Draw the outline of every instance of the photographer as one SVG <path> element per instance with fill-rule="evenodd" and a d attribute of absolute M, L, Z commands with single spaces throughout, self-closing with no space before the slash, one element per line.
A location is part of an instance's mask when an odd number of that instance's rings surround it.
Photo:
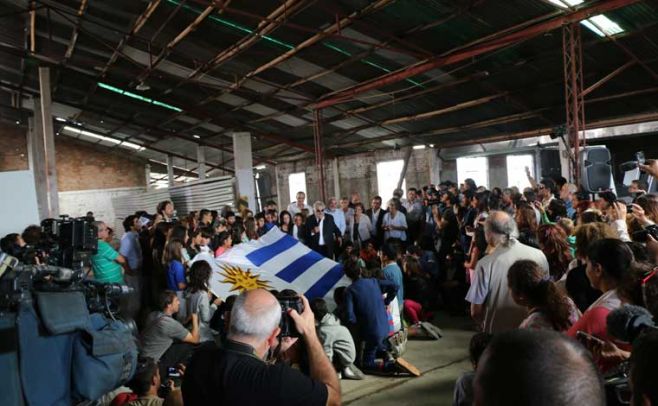
<path fill-rule="evenodd" d="M 635 341 L 630 361 L 630 382 L 632 394 L 631 405 L 658 405 L 658 387 L 655 381 L 655 368 L 658 361 L 658 333 L 654 332 L 650 332 L 642 335 Z"/>
<path fill-rule="evenodd" d="M 340 387 L 335 370 L 326 355 L 316 334 L 315 321 L 308 300 L 302 296 L 304 310 L 301 315 L 294 310 L 287 310 L 306 347 L 310 369 L 309 377 L 283 363 L 271 365 L 266 360 L 273 349 L 287 350 L 280 346 L 279 336 L 281 329 L 279 325 L 282 314 L 281 305 L 271 293 L 262 289 L 243 292 L 235 302 L 232 310 L 228 336 L 224 348 L 200 350 L 193 357 L 186 371 L 182 389 L 186 406 L 214 404 L 249 405 L 258 404 L 313 405 L 340 405 Z"/>
<path fill-rule="evenodd" d="M 174 387 L 173 381 L 168 381 L 165 400 L 157 395 L 162 385 L 162 378 L 160 374 L 157 361 L 152 358 L 144 357 L 140 356 L 135 374 L 131 380 L 126 384 L 137 397 L 124 404 L 128 406 L 138 406 L 183 405 L 181 392 L 179 388 Z M 112 404 L 121 403 L 116 400 Z"/>

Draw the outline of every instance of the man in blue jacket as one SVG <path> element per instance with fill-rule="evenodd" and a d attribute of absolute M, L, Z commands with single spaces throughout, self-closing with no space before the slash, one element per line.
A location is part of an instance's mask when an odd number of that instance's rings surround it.
<path fill-rule="evenodd" d="M 386 340 L 389 334 L 389 323 L 385 307 L 394 299 L 399 286 L 390 281 L 371 278 L 362 278 L 362 269 L 356 261 L 348 260 L 344 267 L 345 275 L 352 280 L 352 284 L 345 290 L 344 301 L 347 320 L 358 332 L 360 340 L 365 343 L 360 367 L 366 371 L 391 373 L 400 370 L 419 376 L 420 372 L 401 358 L 390 360 L 385 355 L 383 364 L 376 363 L 377 353 L 386 353 L 387 349 Z"/>

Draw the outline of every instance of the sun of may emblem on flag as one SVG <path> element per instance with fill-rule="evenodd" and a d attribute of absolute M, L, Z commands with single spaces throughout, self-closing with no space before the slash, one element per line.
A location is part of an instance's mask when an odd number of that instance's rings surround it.
<path fill-rule="evenodd" d="M 220 265 L 222 271 L 217 273 L 225 278 L 220 282 L 232 284 L 230 291 L 238 291 L 243 292 L 246 290 L 261 288 L 269 289 L 270 287 L 268 281 L 260 279 L 260 275 L 252 274 L 251 270 L 243 271 L 239 266 L 227 265 Z"/>

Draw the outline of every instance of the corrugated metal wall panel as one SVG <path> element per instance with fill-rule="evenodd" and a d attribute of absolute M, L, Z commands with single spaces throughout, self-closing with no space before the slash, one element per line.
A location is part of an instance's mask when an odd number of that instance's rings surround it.
<path fill-rule="evenodd" d="M 191 211 L 197 211 L 202 209 L 219 210 L 226 205 L 234 207 L 234 197 L 233 186 L 234 178 L 229 176 L 223 177 L 216 177 L 203 180 L 189 182 L 185 184 L 171 187 L 169 191 L 179 216 L 185 215 Z"/>

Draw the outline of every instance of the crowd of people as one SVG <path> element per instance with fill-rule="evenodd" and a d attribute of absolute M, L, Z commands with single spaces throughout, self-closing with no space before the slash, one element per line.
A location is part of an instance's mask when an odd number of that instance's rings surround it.
<path fill-rule="evenodd" d="M 113 404 L 147 405 L 161 404 L 164 398 L 173 404 L 205 404 L 211 399 L 222 404 L 268 402 L 294 404 L 340 404 L 340 379 L 363 379 L 363 373 L 415 373 L 419 372 L 400 357 L 400 332 L 391 327 L 391 312 L 399 312 L 404 320 L 404 333 L 415 331 L 437 339 L 442 332 L 431 323 L 435 309 L 471 316 L 480 332 L 471 340 L 473 371 L 461 377 L 455 387 L 455 404 L 604 404 L 602 377 L 617 372 L 630 361 L 631 385 L 637 404 L 658 404 L 658 393 L 650 378 L 652 362 L 657 362 L 656 333 L 647 333 L 636 343 L 621 342 L 607 331 L 606 316 L 627 303 L 642 306 L 658 316 L 658 241 L 658 195 L 646 193 L 646 186 L 637 181 L 629 190 L 634 199 L 629 205 L 604 192 L 597 200 L 563 178 L 534 180 L 528 173 L 529 187 L 522 189 L 477 186 L 473 179 L 394 191 L 392 198 L 376 196 L 363 203 L 359 194 L 309 204 L 303 191 L 282 211 L 270 200 L 261 212 L 205 209 L 177 218 L 172 201 L 161 202 L 152 216 L 143 210 L 123 219 L 124 235 L 117 241 L 107 224 L 97 221 L 98 251 L 92 256 L 90 277 L 102 282 L 128 284 L 138 292 L 122 303 L 122 313 L 136 319 L 140 328 L 140 364 L 130 386 L 134 393 L 118 395 Z M 304 311 L 282 311 L 278 299 L 298 296 L 298 292 L 255 290 L 220 299 L 209 288 L 212 258 L 227 254 L 235 245 L 259 239 L 275 227 L 328 258 L 341 262 L 351 285 L 334 290 L 335 311 L 321 298 L 303 299 Z M 39 238 L 37 226 L 30 226 L 21 234 L 11 234 L 2 239 L 2 252 L 16 253 Z M 294 324 L 299 337 L 279 337 L 282 316 Z M 658 178 L 658 161 L 642 167 L 650 175 Z"/>

